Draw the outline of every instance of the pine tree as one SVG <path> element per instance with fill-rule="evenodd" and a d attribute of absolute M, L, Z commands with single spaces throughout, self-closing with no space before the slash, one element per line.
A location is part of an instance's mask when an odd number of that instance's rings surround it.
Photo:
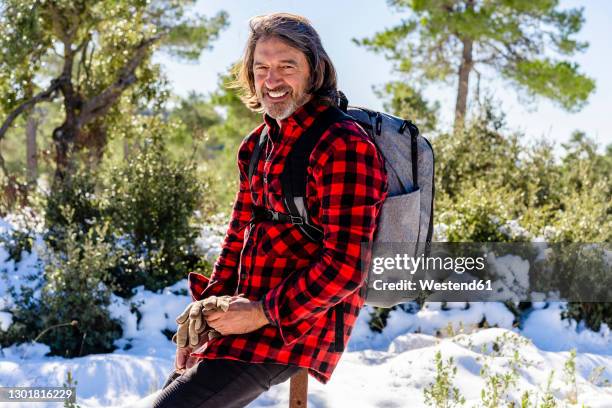
<path fill-rule="evenodd" d="M 587 49 L 588 43 L 575 40 L 575 35 L 581 30 L 584 20 L 582 9 L 559 10 L 558 0 L 389 0 L 390 6 L 401 12 L 410 11 L 409 15 L 398 25 L 380 32 L 369 38 L 354 41 L 377 53 L 384 53 L 387 58 L 395 62 L 395 68 L 416 83 L 457 80 L 457 88 L 455 112 L 455 129 L 462 129 L 467 109 L 470 74 L 484 67 L 492 68 L 505 80 L 532 96 L 540 96 L 550 99 L 568 111 L 577 111 L 584 105 L 595 87 L 594 80 L 579 72 L 579 65 L 566 59 L 578 52 Z"/>

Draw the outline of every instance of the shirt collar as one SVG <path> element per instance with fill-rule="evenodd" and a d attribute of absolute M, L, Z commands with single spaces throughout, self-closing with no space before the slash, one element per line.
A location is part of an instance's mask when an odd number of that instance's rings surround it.
<path fill-rule="evenodd" d="M 264 121 L 269 129 L 269 135 L 273 142 L 277 142 L 281 137 L 285 139 L 297 136 L 302 133 L 302 131 L 311 126 L 318 114 L 328 108 L 328 105 L 317 98 L 312 98 L 310 101 L 298 108 L 295 112 L 285 119 L 281 120 L 281 128 L 279 133 L 279 126 L 276 120 L 264 113 Z M 296 132 L 299 128 L 301 131 Z"/>

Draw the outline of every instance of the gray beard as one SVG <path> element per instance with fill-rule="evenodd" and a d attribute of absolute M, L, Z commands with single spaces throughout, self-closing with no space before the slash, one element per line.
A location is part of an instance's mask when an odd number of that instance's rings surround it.
<path fill-rule="evenodd" d="M 264 102 L 262 102 L 263 107 L 266 114 L 268 114 L 272 118 L 277 120 L 281 120 L 285 119 L 293 114 L 296 110 L 302 106 L 307 102 L 309 98 L 309 94 L 303 94 L 301 98 L 298 100 L 291 99 L 284 103 L 276 103 L 268 105 Z"/>

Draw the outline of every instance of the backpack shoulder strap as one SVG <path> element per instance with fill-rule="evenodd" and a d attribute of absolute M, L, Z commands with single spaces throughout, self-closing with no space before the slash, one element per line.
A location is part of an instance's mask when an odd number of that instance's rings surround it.
<path fill-rule="evenodd" d="M 419 188 L 418 175 L 418 144 L 417 140 L 418 134 L 418 128 L 415 126 L 410 126 L 410 122 L 406 121 L 404 122 L 408 124 L 407 128 L 411 138 L 411 160 L 412 166 L 413 186 L 414 190 Z"/>
<path fill-rule="evenodd" d="M 339 109 L 332 106 L 320 113 L 313 123 L 298 139 L 295 143 L 286 159 L 281 179 L 282 190 L 286 209 L 292 217 L 303 219 L 303 224 L 299 225 L 302 231 L 313 240 L 317 241 L 323 239 L 323 230 L 319 227 L 312 224 L 308 215 L 305 199 L 306 194 L 307 174 L 307 170 L 310 156 L 315 146 L 323 134 L 332 124 L 344 120 L 353 120 L 351 117 L 345 114 Z"/>
<path fill-rule="evenodd" d="M 259 141 L 255 146 L 253 151 L 251 155 L 248 170 L 248 175 L 249 185 L 251 185 L 252 177 L 260 158 L 261 152 L 263 146 L 266 142 L 269 130 L 267 125 L 265 125 L 260 134 Z"/>

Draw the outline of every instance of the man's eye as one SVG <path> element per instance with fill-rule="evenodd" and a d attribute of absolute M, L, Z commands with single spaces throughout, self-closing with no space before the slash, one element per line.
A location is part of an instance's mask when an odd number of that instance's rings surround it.
<path fill-rule="evenodd" d="M 262 66 L 258 66 L 254 68 L 256 69 L 255 70 L 259 72 L 263 72 L 263 71 L 267 70 L 267 67 Z"/>

